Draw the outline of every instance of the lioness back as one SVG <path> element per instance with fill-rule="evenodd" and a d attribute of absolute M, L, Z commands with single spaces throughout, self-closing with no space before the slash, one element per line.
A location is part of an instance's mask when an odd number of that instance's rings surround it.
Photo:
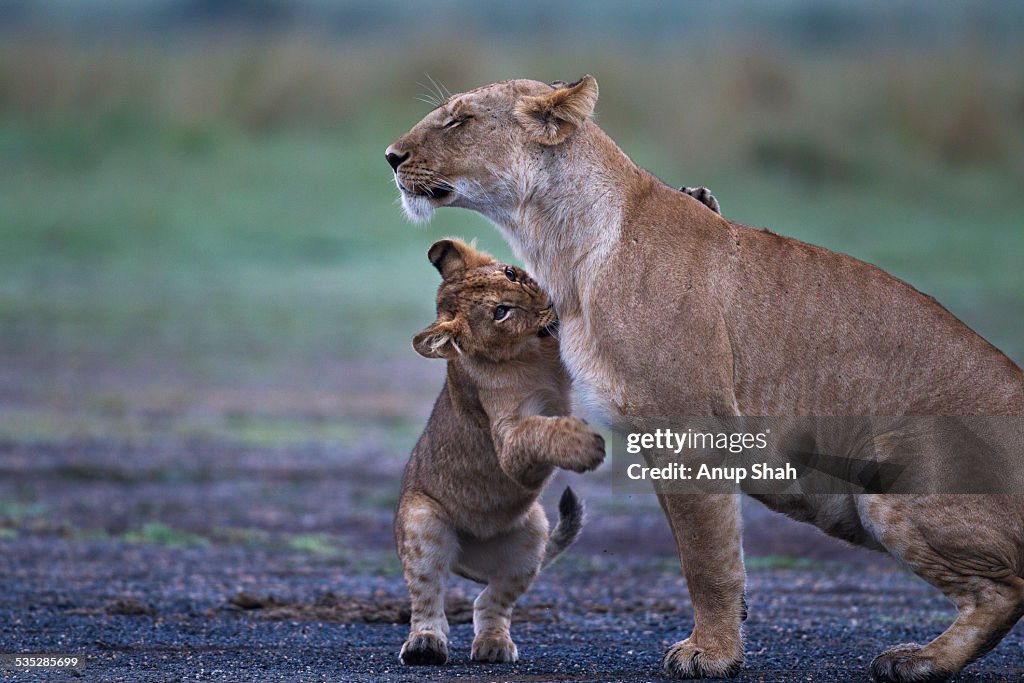
<path fill-rule="evenodd" d="M 844 415 L 1024 415 L 1024 376 L 1013 362 L 935 301 L 897 278 L 863 261 L 767 231 L 742 226 L 707 212 L 691 211 L 687 201 L 651 178 L 649 192 L 661 195 L 623 222 L 620 244 L 630 244 L 630 249 L 619 249 L 605 271 L 683 272 L 686 276 L 671 280 L 642 280 L 632 283 L 637 299 L 670 302 L 680 311 L 664 318 L 651 318 L 642 307 L 596 308 L 596 316 L 619 329 L 644 329 L 641 346 L 607 350 L 617 361 L 629 365 L 634 358 L 651 359 L 675 350 L 660 341 L 688 329 L 705 331 L 710 325 L 707 314 L 720 315 L 731 364 L 728 382 L 741 415 Z M 622 297 L 622 288 L 613 277 L 597 276 L 594 298 L 607 301 Z M 651 225 L 679 224 L 678 233 L 650 229 Z M 710 295 L 721 303 L 712 310 L 704 303 Z M 828 311 L 828 325 L 822 325 L 822 311 Z M 666 366 L 676 365 L 665 357 Z"/>

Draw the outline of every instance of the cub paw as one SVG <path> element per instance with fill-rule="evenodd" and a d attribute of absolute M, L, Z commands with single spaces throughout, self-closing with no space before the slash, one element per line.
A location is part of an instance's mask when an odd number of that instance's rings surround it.
<path fill-rule="evenodd" d="M 475 638 L 472 646 L 471 659 L 478 662 L 501 663 L 515 663 L 518 659 L 518 653 L 516 645 L 507 634 L 498 634 L 482 632 Z"/>
<path fill-rule="evenodd" d="M 684 679 L 705 678 L 731 678 L 739 674 L 743 661 L 742 652 L 720 652 L 713 648 L 698 647 L 688 639 L 675 644 L 669 649 L 663 660 L 663 668 L 667 676 Z"/>
<path fill-rule="evenodd" d="M 890 649 L 876 657 L 870 665 L 869 672 L 871 680 L 875 683 L 937 683 L 950 680 L 953 675 L 937 669 L 933 659 L 921 655 L 922 646 L 911 643 L 899 645 Z"/>
<path fill-rule="evenodd" d="M 575 472 L 588 472 L 594 470 L 603 463 L 606 453 L 605 441 L 603 437 L 595 432 L 590 432 L 589 437 L 589 442 L 581 453 L 582 456 L 576 467 L 572 468 Z"/>
<path fill-rule="evenodd" d="M 569 417 L 562 419 L 570 450 L 566 462 L 558 463 L 560 467 L 579 473 L 588 472 L 597 468 L 605 460 L 605 442 L 602 436 L 591 429 L 585 421 L 577 418 Z"/>
<path fill-rule="evenodd" d="M 448 649 L 446 639 L 438 634 L 424 631 L 410 634 L 403 646 L 400 653 L 400 661 L 406 665 L 441 665 L 446 663 L 448 659 Z"/>
<path fill-rule="evenodd" d="M 721 214 L 719 202 L 707 187 L 681 187 L 679 190 L 693 197 L 717 213 Z"/>

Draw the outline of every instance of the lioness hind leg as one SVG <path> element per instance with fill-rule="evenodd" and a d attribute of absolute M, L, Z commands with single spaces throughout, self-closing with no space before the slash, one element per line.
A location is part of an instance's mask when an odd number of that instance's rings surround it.
<path fill-rule="evenodd" d="M 861 496 L 858 505 L 865 525 L 887 549 L 921 577 L 941 590 L 958 608 L 958 616 L 945 632 L 926 645 L 904 644 L 882 653 L 870 664 L 870 677 L 877 683 L 912 683 L 950 680 L 967 664 L 992 650 L 1024 614 L 1024 578 L 1015 562 L 1020 546 L 1012 524 L 989 524 L 993 520 L 1006 520 L 1008 509 L 998 510 L 1000 498 L 979 496 L 880 496 Z"/>
<path fill-rule="evenodd" d="M 876 683 L 908 683 L 948 681 L 969 663 L 993 649 L 1024 614 L 1024 582 L 1016 578 L 1016 585 L 975 577 L 964 577 L 964 591 L 953 595 L 947 593 L 959 610 L 958 617 L 946 631 L 926 645 L 906 644 L 897 646 L 876 657 L 870 665 L 870 677 Z"/>
<path fill-rule="evenodd" d="M 444 518 L 443 514 L 430 500 L 417 498 L 402 505 L 399 518 L 402 534 L 399 551 L 404 577 L 411 596 L 411 616 L 410 633 L 400 652 L 400 659 L 403 664 L 412 665 L 445 664 L 448 659 L 447 637 L 449 628 L 444 609 L 444 596 L 446 580 L 458 551 L 458 541 L 454 531 Z"/>

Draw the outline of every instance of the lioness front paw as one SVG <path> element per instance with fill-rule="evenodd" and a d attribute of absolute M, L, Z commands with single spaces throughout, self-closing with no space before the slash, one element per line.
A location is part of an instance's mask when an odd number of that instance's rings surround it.
<path fill-rule="evenodd" d="M 495 663 L 515 663 L 518 659 L 518 653 L 516 645 L 507 634 L 483 632 L 475 637 L 472 647 L 471 657 L 472 661 Z"/>
<path fill-rule="evenodd" d="M 443 635 L 425 631 L 411 633 L 402 647 L 400 654 L 400 661 L 406 665 L 441 665 L 446 663 L 448 659 L 448 649 L 446 640 Z"/>
<path fill-rule="evenodd" d="M 881 654 L 872 661 L 869 670 L 871 680 L 875 683 L 937 683 L 950 680 L 952 675 L 938 670 L 932 657 L 921 656 L 922 646 L 912 643 L 895 646 Z"/>
<path fill-rule="evenodd" d="M 742 667 L 743 659 L 742 652 L 720 652 L 713 648 L 699 647 L 687 639 L 673 645 L 664 656 L 663 667 L 666 674 L 673 677 L 685 679 L 702 678 L 730 678 L 736 676 Z"/>

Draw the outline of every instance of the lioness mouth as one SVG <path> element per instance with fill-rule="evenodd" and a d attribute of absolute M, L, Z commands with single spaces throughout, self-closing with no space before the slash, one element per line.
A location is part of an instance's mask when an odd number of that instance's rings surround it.
<path fill-rule="evenodd" d="M 439 183 L 441 184 L 431 186 L 429 185 L 420 185 L 416 187 L 416 194 L 435 199 L 443 199 L 448 196 L 453 192 L 454 188 L 446 183 Z"/>

